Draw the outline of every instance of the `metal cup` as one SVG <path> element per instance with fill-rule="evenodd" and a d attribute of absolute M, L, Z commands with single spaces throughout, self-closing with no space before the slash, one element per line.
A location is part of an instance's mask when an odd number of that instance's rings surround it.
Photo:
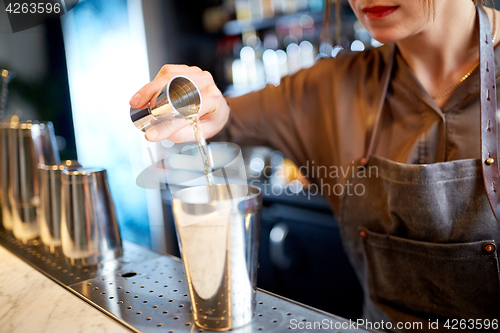
<path fill-rule="evenodd" d="M 40 236 L 46 251 L 53 253 L 59 250 L 61 243 L 61 176 L 62 170 L 73 170 L 82 166 L 77 161 L 71 160 L 67 160 L 62 163 L 54 165 L 39 164 L 40 182 L 40 204 L 38 212 L 40 227 Z"/>
<path fill-rule="evenodd" d="M 52 122 L 35 122 L 31 127 L 31 135 L 33 142 L 35 150 L 36 159 L 39 163 L 48 165 L 52 163 L 52 165 L 60 163 L 60 158 L 57 143 L 53 126 Z"/>
<path fill-rule="evenodd" d="M 216 330 L 225 330 L 239 327 L 251 322 L 255 308 L 256 278 L 257 269 L 258 241 L 262 203 L 262 194 L 258 187 L 238 184 L 223 185 L 203 186 L 183 189 L 172 194 L 173 211 L 189 286 L 194 318 L 197 325 L 205 329 Z M 212 199 L 215 192 L 216 198 Z"/>
<path fill-rule="evenodd" d="M 157 98 L 154 104 L 149 105 L 143 110 L 131 108 L 130 111 L 131 120 L 138 129 L 145 131 L 156 124 L 165 121 L 173 120 L 175 118 L 189 117 L 197 114 L 201 108 L 201 96 L 197 87 L 190 79 L 182 76 L 176 76 L 165 86 Z"/>
<path fill-rule="evenodd" d="M 99 168 L 80 168 L 76 170 L 63 170 L 61 177 L 62 190 L 61 195 L 61 231 L 62 249 L 68 263 L 74 265 L 93 265 L 103 261 L 116 258 L 122 256 L 122 243 L 114 205 L 108 183 L 106 170 Z"/>
<path fill-rule="evenodd" d="M 10 181 L 9 172 L 9 132 L 14 130 L 10 128 L 10 122 L 2 122 L 0 125 L 0 178 L 1 190 L 0 194 L 1 214 L 2 223 L 5 230 L 12 231 L 12 211 L 8 194 L 9 185 Z"/>
<path fill-rule="evenodd" d="M 14 236 L 25 244 L 30 242 L 39 236 L 39 228 L 36 211 L 39 204 L 39 180 L 38 163 L 51 164 L 56 164 L 60 162 L 55 139 L 53 128 L 51 123 L 34 123 L 30 122 L 16 123 L 12 122 L 10 126 L 12 130 L 9 133 L 9 198 L 12 210 L 12 227 Z"/>
<path fill-rule="evenodd" d="M 0 87 L 1 85 L 0 94 L 0 184 L 1 188 L 0 193 L 0 204 L 1 208 L 0 215 L 0 219 L 5 230 L 12 231 L 12 220 L 10 203 L 8 197 L 9 180 L 8 161 L 8 146 L 9 148 L 8 139 L 8 131 L 10 128 L 10 122 L 4 122 L 5 111 L 7 103 L 8 91 L 8 85 L 11 79 L 15 77 L 15 72 L 9 71 L 3 68 L 0 72 Z"/>

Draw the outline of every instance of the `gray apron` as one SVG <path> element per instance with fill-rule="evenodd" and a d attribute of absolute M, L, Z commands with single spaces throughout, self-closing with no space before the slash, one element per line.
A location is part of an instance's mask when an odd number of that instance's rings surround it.
<path fill-rule="evenodd" d="M 496 123 L 494 114 L 496 110 L 493 50 L 488 19 L 482 8 L 478 7 L 480 25 L 481 117 L 482 159 L 459 160 L 432 164 L 414 165 L 397 163 L 372 154 L 375 148 L 377 128 L 382 115 L 383 103 L 389 82 L 392 62 L 388 66 L 378 115 L 372 129 L 368 131 L 365 157 L 361 159 L 357 174 L 349 180 L 356 192 L 364 195 L 344 195 L 341 202 L 340 217 L 344 245 L 365 291 L 364 317 L 372 321 L 410 322 L 423 321 L 425 330 L 429 320 L 438 320 L 441 325 L 446 323 L 446 319 L 500 319 L 500 280 L 497 244 L 500 240 L 500 229 L 496 218 L 498 169 Z"/>

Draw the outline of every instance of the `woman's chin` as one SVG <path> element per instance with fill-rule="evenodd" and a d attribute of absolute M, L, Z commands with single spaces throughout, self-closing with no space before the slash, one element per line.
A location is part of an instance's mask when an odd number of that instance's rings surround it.
<path fill-rule="evenodd" d="M 383 44 L 386 44 L 396 42 L 404 38 L 405 37 L 392 33 L 372 33 L 371 35 L 374 39 Z"/>

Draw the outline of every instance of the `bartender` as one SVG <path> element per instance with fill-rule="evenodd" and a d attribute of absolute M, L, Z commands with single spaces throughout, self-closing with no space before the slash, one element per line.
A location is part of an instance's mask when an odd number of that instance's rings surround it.
<path fill-rule="evenodd" d="M 475 331 L 500 318 L 500 294 L 498 252 L 500 229 L 496 214 L 499 176 L 497 157 L 495 70 L 499 74 L 500 50 L 492 48 L 499 43 L 497 11 L 472 0 L 348 0 L 354 13 L 370 34 L 385 46 L 360 52 L 343 51 L 335 58 L 320 60 L 313 67 L 284 78 L 278 87 L 269 86 L 260 91 L 235 98 L 225 98 L 216 86 L 210 74 L 198 68 L 179 65 L 165 65 L 155 79 L 133 96 L 130 103 L 133 108 L 144 108 L 175 75 L 183 75 L 193 80 L 200 90 L 203 100 L 200 118 L 206 137 L 238 142 L 243 140 L 268 145 L 281 151 L 299 166 L 337 168 L 345 173 L 309 172 L 310 181 L 318 186 L 340 219 L 344 245 L 364 289 L 365 297 L 363 317 L 372 322 L 424 322 L 424 328 L 437 322 L 442 329 L 465 328 Z M 194 141 L 194 136 L 186 121 L 180 119 L 155 125 L 145 133 L 149 141 L 170 140 L 176 142 Z M 357 193 L 340 190 L 349 184 L 358 188 Z"/>

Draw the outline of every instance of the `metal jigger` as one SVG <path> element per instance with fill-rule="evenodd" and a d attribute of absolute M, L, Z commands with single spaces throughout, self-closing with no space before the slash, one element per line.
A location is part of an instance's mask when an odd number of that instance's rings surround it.
<path fill-rule="evenodd" d="M 130 110 L 131 119 L 135 126 L 144 132 L 151 127 L 163 121 L 169 121 L 175 118 L 186 118 L 197 114 L 201 108 L 201 96 L 197 87 L 190 79 L 182 76 L 176 76 L 166 85 L 157 98 L 153 106 L 151 103 L 147 108 L 141 110 L 132 108 Z"/>

